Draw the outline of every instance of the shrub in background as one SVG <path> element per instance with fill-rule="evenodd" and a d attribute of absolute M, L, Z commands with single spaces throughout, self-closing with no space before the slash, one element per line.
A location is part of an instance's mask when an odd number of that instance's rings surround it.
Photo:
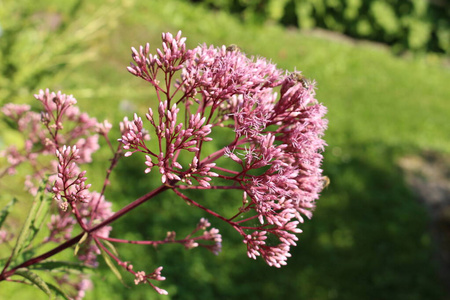
<path fill-rule="evenodd" d="M 369 1 L 357 0 L 261 0 L 257 1 L 237 0 L 227 0 L 217 1 L 203 0 L 208 5 L 217 9 L 222 9 L 239 14 L 244 18 L 258 22 L 271 21 L 282 23 L 286 26 L 297 26 L 303 29 L 309 29 L 317 27 L 340 32 L 358 38 L 368 39 L 392 45 L 399 49 L 407 49 L 415 51 L 429 51 L 443 53 L 450 53 L 450 4 L 444 1 L 412 0 L 407 1 L 401 0 L 373 0 Z"/>

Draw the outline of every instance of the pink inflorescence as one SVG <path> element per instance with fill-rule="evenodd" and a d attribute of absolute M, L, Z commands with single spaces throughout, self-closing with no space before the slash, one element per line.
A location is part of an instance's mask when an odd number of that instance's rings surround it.
<path fill-rule="evenodd" d="M 157 114 L 150 108 L 146 115 L 147 125 L 137 114 L 132 121 L 124 120 L 121 142 L 128 156 L 138 152 L 145 153 L 146 174 L 157 167 L 161 175 L 161 181 L 172 188 L 183 199 L 228 222 L 242 235 L 250 258 L 262 256 L 270 266 L 279 267 L 286 264 L 291 246 L 296 245 L 299 224 L 303 222 L 303 215 L 310 219 L 316 201 L 323 186 L 321 164 L 325 143 L 322 137 L 327 126 L 326 108 L 315 99 L 315 83 L 308 80 L 299 72 L 288 73 L 277 69 L 276 65 L 263 58 L 248 57 L 236 47 L 216 47 L 203 45 L 187 50 L 180 31 L 175 37 L 168 32 L 162 35 L 162 49 L 157 49 L 155 54 L 150 54 L 150 45 L 131 50 L 134 63 L 128 67 L 129 72 L 153 85 L 159 101 Z M 235 216 L 220 216 L 212 210 L 198 204 L 182 192 L 189 189 L 235 189 L 243 191 L 243 201 Z M 206 153 L 205 143 L 211 142 L 215 131 L 223 133 L 228 129 L 233 133 L 223 135 L 230 139 L 226 142 L 220 137 L 220 144 L 226 146 L 213 153 Z M 188 152 L 192 158 L 190 163 L 182 165 L 179 154 Z M 274 243 L 268 236 L 274 236 L 278 241 Z M 149 143 L 149 132 L 154 132 Z M 256 226 L 254 219 L 260 221 Z M 229 183 L 224 186 L 224 180 Z"/>
<path fill-rule="evenodd" d="M 76 205 L 77 202 L 87 202 L 90 200 L 88 190 L 91 184 L 84 184 L 88 177 L 85 177 L 86 171 L 80 171 L 75 161 L 80 160 L 79 149 L 75 148 L 77 146 L 69 147 L 64 146 L 61 151 L 56 150 L 56 155 L 58 159 L 58 169 L 57 178 L 54 183 L 52 189 L 55 199 L 59 204 L 62 210 L 66 210 L 69 204 Z"/>
<path fill-rule="evenodd" d="M 49 165 L 42 164 L 41 157 L 46 156 L 54 156 L 56 151 L 65 145 L 74 145 L 78 150 L 78 164 L 88 163 L 92 161 L 92 154 L 99 149 L 97 132 L 105 135 L 111 127 L 109 123 L 97 123 L 96 118 L 90 118 L 87 113 L 80 112 L 79 108 L 75 105 L 78 101 L 71 95 L 66 95 L 59 92 L 51 92 L 47 89 L 39 91 L 34 97 L 43 105 L 43 111 L 39 113 L 31 110 L 29 105 L 6 104 L 1 110 L 10 120 L 17 124 L 17 128 L 24 138 L 24 149 L 19 149 L 14 145 L 5 149 L 2 153 L 7 159 L 9 164 L 8 168 L 0 173 L 0 177 L 5 174 L 14 174 L 18 166 L 26 162 L 31 166 L 33 171 L 26 178 L 25 186 L 32 194 L 36 194 L 40 183 L 48 173 L 56 173 L 57 162 L 53 160 Z"/>
<path fill-rule="evenodd" d="M 80 170 L 80 165 L 92 162 L 92 154 L 99 149 L 98 134 L 105 137 L 111 128 L 111 124 L 106 121 L 102 123 L 97 123 L 96 119 L 89 117 L 87 113 L 81 112 L 76 105 L 77 101 L 72 95 L 66 95 L 60 92 L 51 92 L 47 89 L 39 91 L 34 97 L 43 105 L 43 110 L 39 113 L 31 110 L 29 105 L 6 104 L 1 109 L 5 116 L 15 123 L 24 140 L 23 147 L 12 146 L 5 149 L 2 153 L 7 159 L 9 165 L 5 169 L 0 171 L 0 177 L 9 174 L 13 174 L 23 164 L 28 164 L 32 171 L 27 174 L 25 180 L 25 186 L 32 194 L 36 194 L 40 185 L 45 182 L 47 192 L 51 192 L 59 208 L 55 213 L 51 215 L 48 225 L 49 235 L 43 239 L 43 243 L 62 243 L 72 238 L 73 229 L 77 223 L 85 230 L 93 223 L 99 223 L 112 215 L 111 203 L 105 200 L 103 195 L 89 191 L 90 185 L 86 183 L 86 172 Z M 99 248 L 90 239 L 81 245 L 77 257 L 83 264 L 93 267 L 98 266 L 97 257 L 100 252 Z M 83 298 L 86 290 L 92 285 L 89 279 L 89 274 L 85 274 L 70 282 L 67 276 L 55 274 L 55 281 L 71 286 L 77 293 L 75 299 Z M 108 237 L 111 230 L 111 226 L 104 226 L 95 233 Z M 0 238 L 7 239 L 8 235 Z"/>
<path fill-rule="evenodd" d="M 192 231 L 183 238 L 177 239 L 175 231 L 168 231 L 165 239 L 136 241 L 110 237 L 111 223 L 159 194 L 168 190 L 173 192 L 185 202 L 229 224 L 240 234 L 247 249 L 247 256 L 255 260 L 259 255 L 270 265 L 278 268 L 287 263 L 291 246 L 296 246 L 304 217 L 310 218 L 323 186 L 324 179 L 321 168 L 323 150 L 326 144 L 322 138 L 327 125 L 326 108 L 315 99 L 315 82 L 306 79 L 300 72 L 284 72 L 266 59 L 258 57 L 248 57 L 235 46 L 216 47 L 201 45 L 193 49 L 186 49 L 185 39 L 180 32 L 175 36 L 167 32 L 162 35 L 162 48 L 150 54 L 150 45 L 131 50 L 134 63 L 127 68 L 130 73 L 145 80 L 154 88 L 158 103 L 143 116 L 135 114 L 132 119 L 124 118 L 120 125 L 121 137 L 116 151 L 107 135 L 112 125 L 106 121 L 100 123 L 79 110 L 73 96 L 41 90 L 35 97 L 45 107 L 39 115 L 27 105 L 6 104 L 1 110 L 17 127 L 24 137 L 23 147 L 11 146 L 0 153 L 7 159 L 8 166 L 0 171 L 0 177 L 15 173 L 20 164 L 29 163 L 32 171 L 25 177 L 25 186 L 35 195 L 39 183 L 45 182 L 45 191 L 52 193 L 59 208 L 47 225 L 50 233 L 43 242 L 63 243 L 44 254 L 23 263 L 31 265 L 52 256 L 69 247 L 75 246 L 75 254 L 84 266 L 96 267 L 99 253 L 133 275 L 135 284 L 147 283 L 161 294 L 169 293 L 153 283 L 166 280 L 161 274 L 162 266 L 149 273 L 133 270 L 133 265 L 121 259 L 111 243 L 125 243 L 157 246 L 175 242 L 189 249 L 202 247 L 217 255 L 222 250 L 222 234 L 205 218 L 201 218 Z M 142 173 L 159 172 L 162 184 L 114 213 L 104 196 L 106 188 L 110 183 L 109 176 L 121 157 L 141 154 L 143 160 Z M 91 191 L 82 165 L 92 162 L 92 154 L 99 149 L 99 136 L 103 137 L 114 154 L 100 193 Z M 219 214 L 214 201 L 198 201 L 190 190 L 236 190 L 236 211 L 230 215 Z M 71 286 L 75 299 L 81 299 L 92 285 L 88 274 L 84 274 L 71 283 L 67 274 L 55 276 L 56 283 Z M 6 268 L 0 275 L 0 281 L 14 275 L 15 269 Z M 3 229 L 0 233 L 0 242 L 6 242 L 13 237 Z M 81 233 L 72 237 L 76 225 L 80 225 Z M 44 155 L 52 159 L 41 159 Z"/>

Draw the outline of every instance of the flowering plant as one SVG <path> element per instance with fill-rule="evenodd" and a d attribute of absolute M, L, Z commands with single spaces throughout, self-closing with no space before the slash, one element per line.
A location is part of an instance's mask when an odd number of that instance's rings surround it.
<path fill-rule="evenodd" d="M 145 80 L 154 88 L 159 104 L 156 113 L 150 107 L 144 119 L 136 113 L 131 121 L 126 116 L 120 124 L 121 135 L 116 148 L 108 136 L 111 124 L 106 121 L 100 122 L 79 111 L 74 97 L 42 90 L 35 97 L 43 106 L 42 113 L 36 113 L 27 105 L 6 104 L 1 110 L 23 135 L 25 139 L 23 150 L 11 145 L 3 152 L 8 164 L 0 175 L 14 174 L 19 165 L 28 163 L 32 170 L 26 179 L 25 186 L 36 198 L 11 255 L 4 260 L 0 280 L 30 282 L 49 294 L 67 295 L 59 286 L 69 285 L 75 298 L 80 299 L 91 285 L 88 273 L 84 272 L 74 282 L 66 274 L 53 276 L 55 284 L 42 280 L 35 272 L 42 269 L 48 270 L 65 267 L 84 271 L 88 267 L 96 267 L 100 253 L 115 274 L 121 276 L 117 266 L 135 277 L 135 284 L 148 283 L 160 294 L 168 294 L 165 290 L 156 286 L 155 282 L 164 280 L 161 265 L 149 273 L 133 270 L 133 264 L 121 259 L 112 244 L 127 243 L 154 245 L 177 243 L 188 248 L 203 247 L 217 255 L 221 250 L 222 236 L 205 217 L 201 219 L 190 234 L 180 239 L 170 230 L 162 240 L 129 241 L 111 236 L 111 223 L 155 196 L 167 191 L 174 193 L 187 203 L 224 222 L 234 228 L 246 244 L 248 257 L 255 259 L 260 255 L 267 264 L 278 268 L 285 264 L 290 254 L 290 247 L 295 246 L 303 217 L 309 218 L 325 182 L 320 167 L 325 143 L 322 138 L 327 122 L 324 118 L 327 109 L 315 100 L 315 84 L 302 76 L 299 72 L 285 73 L 264 58 L 248 57 L 235 46 L 215 48 L 204 45 L 188 50 L 180 31 L 175 37 L 169 33 L 162 34 L 162 48 L 151 54 L 149 45 L 132 50 L 133 63 L 127 68 L 130 73 Z M 143 173 L 160 172 L 161 185 L 115 212 L 111 208 L 111 204 L 105 197 L 110 175 L 120 159 L 133 155 L 143 155 Z M 225 216 L 189 197 L 189 190 L 231 189 L 241 191 L 243 199 L 233 215 Z M 114 154 L 100 193 L 92 190 L 82 166 L 92 162 L 92 153 L 99 149 L 99 136 L 104 139 Z M 35 256 L 32 242 L 45 219 L 47 210 L 52 212 L 47 225 L 49 233 L 41 243 L 56 243 L 53 249 Z M 46 260 L 72 246 L 79 263 Z M 213 152 L 206 145 L 219 135 L 230 138 L 219 142 L 224 146 Z M 12 200 L 0 213 L 0 227 L 16 201 Z M 13 238 L 7 228 L 0 231 L 1 242 L 5 243 Z M 80 234 L 73 234 L 76 225 Z M 13 279 L 21 275 L 23 280 Z"/>

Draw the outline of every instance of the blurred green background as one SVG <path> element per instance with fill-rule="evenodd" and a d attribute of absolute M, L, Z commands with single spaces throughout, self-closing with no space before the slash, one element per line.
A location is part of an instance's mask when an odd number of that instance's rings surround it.
<path fill-rule="evenodd" d="M 160 33 L 182 30 L 190 48 L 202 43 L 218 45 L 237 44 L 246 54 L 268 57 L 281 68 L 291 71 L 298 70 L 318 82 L 317 98 L 328 107 L 329 128 L 325 137 L 327 144 L 323 168 L 331 183 L 317 203 L 314 217 L 302 226 L 303 231 L 287 265 L 280 269 L 270 268 L 261 260 L 254 261 L 246 257 L 245 246 L 239 236 L 223 222 L 209 218 L 213 226 L 222 230 L 224 250 L 217 257 L 203 249 L 186 250 L 176 245 L 157 248 L 134 245 L 118 246 L 122 259 L 132 262 L 136 269 L 150 271 L 161 264 L 167 280 L 159 285 L 169 291 L 169 296 L 159 296 L 147 285 L 134 286 L 130 277 L 124 273 L 126 285 L 121 284 L 103 263 L 93 277 L 95 289 L 89 292 L 86 299 L 407 299 L 449 299 L 445 283 L 439 276 L 442 262 L 437 259 L 442 251 L 432 237 L 433 218 L 408 184 L 399 162 L 406 157 L 424 157 L 430 153 L 443 158 L 450 156 L 450 67 L 444 48 L 427 46 L 415 48 L 400 42 L 385 44 L 356 40 L 331 31 L 305 30 L 290 27 L 283 14 L 257 15 L 260 6 L 274 1 L 239 2 L 243 10 L 234 9 L 224 1 L 214 1 L 215 5 L 174 0 L 148 1 L 127 0 L 57 1 L 1 0 L 0 5 L 0 102 L 29 103 L 35 105 L 32 94 L 44 87 L 75 95 L 82 110 L 101 120 L 107 118 L 115 127 L 111 136 L 114 141 L 118 136 L 118 122 L 136 112 L 143 117 L 149 106 L 155 106 L 153 90 L 143 81 L 127 73 L 126 67 L 131 60 L 130 48 L 150 42 L 153 51 L 160 46 Z M 164 194 L 114 224 L 112 236 L 130 239 L 163 239 L 167 231 L 176 230 L 180 237 L 189 232 L 199 218 L 206 216 L 170 194 Z M 122 160 L 112 179 L 113 183 L 106 195 L 116 210 L 160 184 L 156 174 L 144 176 L 143 158 L 133 157 Z M 227 214 L 240 200 L 239 196 L 227 191 L 194 195 L 199 202 Z M 2 282 L 0 286 L 0 299 L 45 299 L 44 293 L 27 286 Z M 101 186 L 110 153 L 105 147 L 95 155 L 96 163 L 89 167 L 87 176 L 97 190 Z M 27 196 L 16 179 L 1 178 L 1 204 L 7 203 L 12 193 L 20 193 L 26 207 Z M 1 126 L 0 149 L 18 139 L 2 122 Z M 369 27 L 377 28 L 368 16 Z M 0 247 L 2 256 L 8 251 Z M 399 56 L 399 47 L 406 52 Z M 293 1 L 280 1 L 286 5 Z M 290 7 L 282 6 L 284 12 Z"/>

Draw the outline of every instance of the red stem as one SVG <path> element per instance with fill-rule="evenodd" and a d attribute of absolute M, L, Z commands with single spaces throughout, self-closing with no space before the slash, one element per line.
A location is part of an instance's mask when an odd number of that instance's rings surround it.
<path fill-rule="evenodd" d="M 177 188 L 186 190 L 187 189 L 225 189 L 237 189 L 241 190 L 242 189 L 241 187 L 231 186 L 209 186 L 211 187 L 196 186 L 178 185 L 177 184 Z"/>
<path fill-rule="evenodd" d="M 190 241 L 191 240 L 200 240 L 204 238 L 202 236 L 191 238 L 189 236 L 184 239 L 180 240 L 168 240 L 148 241 L 143 241 L 139 240 L 139 241 L 120 239 L 117 238 L 105 237 L 98 236 L 95 238 L 105 240 L 110 242 L 119 243 L 131 244 L 148 245 L 158 245 L 172 243 L 178 243 L 183 244 Z"/>
<path fill-rule="evenodd" d="M 175 189 L 172 189 L 175 193 L 187 202 L 201 209 L 202 209 L 208 213 L 228 223 L 240 233 L 242 234 L 243 233 L 239 225 L 238 225 L 234 222 L 229 220 L 215 212 L 201 205 Z"/>
<path fill-rule="evenodd" d="M 0 281 L 6 280 L 9 277 L 13 275 L 20 268 L 25 268 L 29 266 L 40 262 L 78 243 L 81 238 L 85 232 L 91 233 L 111 223 L 122 216 L 135 208 L 139 206 L 143 203 L 159 194 L 171 188 L 169 185 L 161 185 L 161 186 L 144 195 L 126 206 L 107 219 L 95 226 L 83 232 L 69 240 L 49 251 L 36 257 L 32 258 L 13 268 L 8 271 L 3 271 L 0 275 Z M 171 184 L 172 186 L 175 182 Z"/>

